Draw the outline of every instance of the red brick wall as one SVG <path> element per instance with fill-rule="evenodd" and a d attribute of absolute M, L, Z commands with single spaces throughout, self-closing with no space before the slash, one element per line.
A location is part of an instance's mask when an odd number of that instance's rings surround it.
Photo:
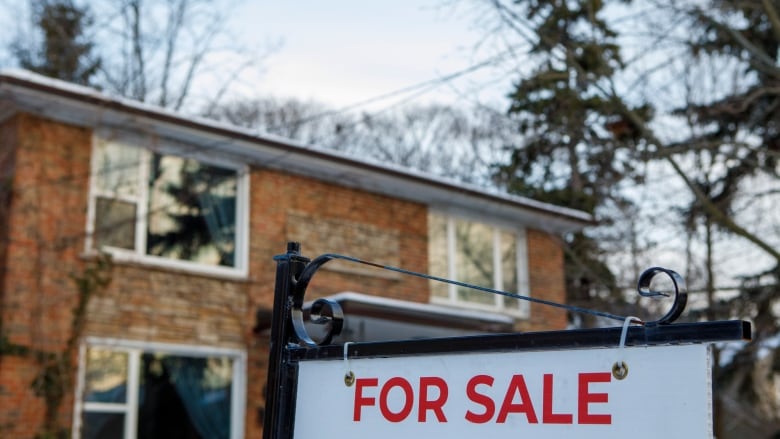
<path fill-rule="evenodd" d="M 256 308 L 271 308 L 276 268 L 273 256 L 285 252 L 287 241 L 316 235 L 318 228 L 306 229 L 306 221 L 362 228 L 363 232 L 349 238 L 333 240 L 319 234 L 316 242 L 302 242 L 302 254 L 311 258 L 324 251 L 347 254 L 423 272 L 427 271 L 427 206 L 267 169 L 257 168 L 250 172 L 250 230 L 248 279 L 229 280 L 128 263 L 116 263 L 111 273 L 112 283 L 90 302 L 84 335 L 237 348 L 248 350 L 246 437 L 259 437 L 269 334 L 252 334 Z M 20 114 L 5 123 L 0 134 L 3 153 L 16 150 L 11 214 L 8 218 L 7 274 L 1 278 L 2 329 L 12 342 L 45 351 L 60 351 L 71 332 L 71 313 L 77 294 L 69 274 L 79 272 L 88 260 L 83 257 L 92 131 Z M 0 437 L 31 437 L 41 424 L 43 405 L 28 386 L 39 366 L 33 357 L 3 356 L 0 365 Z M 429 301 L 427 281 L 358 266 L 328 264 L 315 276 L 306 299 L 348 290 L 421 302 Z M 531 291 L 556 301 L 563 300 L 563 256 L 556 240 L 542 232 L 527 231 Z M 532 306 L 531 321 L 519 324 L 523 331 L 565 327 L 565 313 L 548 308 Z M 72 425 L 73 385 L 61 407 L 60 422 L 66 429 Z"/>
<path fill-rule="evenodd" d="M 291 235 L 289 218 L 293 213 L 297 216 L 306 215 L 324 220 L 337 219 L 352 223 L 367 224 L 383 230 L 398 232 L 399 242 L 400 265 L 411 269 L 427 267 L 427 210 L 425 206 L 346 188 L 306 178 L 269 170 L 258 170 L 252 173 L 251 214 L 251 243 L 250 272 L 252 283 L 254 305 L 270 304 L 275 266 L 271 258 L 275 254 L 284 253 L 287 240 L 298 240 L 299 236 Z M 310 285 L 311 297 L 348 290 L 393 297 L 427 303 L 428 297 L 427 284 L 424 280 L 394 277 L 388 280 L 387 273 L 375 269 L 371 275 L 345 274 L 327 270 L 328 264 Z M 360 242 L 347 243 L 344 248 L 333 248 L 320 244 L 322 251 L 355 255 L 350 250 L 359 251 Z M 311 247 L 302 241 L 302 255 L 315 258 L 319 252 L 312 253 Z M 365 267 L 352 265 L 360 270 Z M 389 263 L 382 260 L 373 262 Z"/>
<path fill-rule="evenodd" d="M 8 220 L 5 274 L 2 280 L 2 329 L 9 342 L 23 346 L 33 351 L 60 352 L 70 334 L 71 311 L 77 297 L 69 274 L 80 271 L 82 262 L 78 255 L 83 247 L 91 132 L 85 129 L 45 122 L 32 116 L 21 115 L 11 119 L 3 126 L 2 147 L 4 154 L 15 148 L 11 208 Z M 41 365 L 36 355 L 3 355 L 0 359 L 0 408 L 0 437 L 30 437 L 40 426 L 44 411 L 42 401 L 31 391 L 31 384 Z M 70 383 L 59 413 L 60 424 L 69 428 L 73 406 Z"/>
<path fill-rule="evenodd" d="M 31 393 L 30 386 L 34 379 L 38 370 L 38 365 L 31 359 L 13 355 L 3 355 L 0 359 L 0 415 L 0 437 L 7 438 L 32 439 L 38 433 L 44 417 L 44 406 L 42 400 Z M 72 411 L 72 405 L 67 408 Z M 63 425 L 68 421 L 63 420 Z"/>
<path fill-rule="evenodd" d="M 530 229 L 526 232 L 528 252 L 530 288 L 533 295 L 552 301 L 565 304 L 565 283 L 563 263 L 563 251 L 559 242 L 559 238 L 538 230 Z M 565 329 L 567 322 L 566 312 L 560 309 L 535 303 L 531 305 L 530 317 L 528 321 L 520 322 L 520 329 L 524 331 L 531 331 Z"/>
<path fill-rule="evenodd" d="M 85 335 L 248 349 L 249 357 L 247 437 L 259 435 L 257 410 L 262 407 L 267 338 L 252 334 L 256 307 L 270 307 L 275 275 L 274 255 L 285 252 L 287 240 L 297 239 L 289 234 L 291 212 L 355 224 L 365 224 L 398 237 L 398 265 L 423 269 L 427 266 L 426 213 L 425 206 L 258 168 L 251 172 L 249 279 L 228 280 L 126 263 L 114 263 L 111 284 L 90 302 Z M 12 343 L 47 352 L 60 351 L 71 332 L 71 314 L 77 293 L 69 274 L 80 272 L 86 260 L 83 256 L 92 131 L 22 114 L 7 121 L 2 128 L 3 154 L 16 151 L 16 164 L 14 168 L 12 211 L 8 218 L 8 236 L 6 276 L 2 278 L 2 329 Z M 0 386 L 0 428 L 1 437 L 29 437 L 40 428 L 44 404 L 29 388 L 38 365 L 33 357 L 5 356 L 0 361 L 2 368 Z M 425 281 L 343 273 L 324 269 L 311 285 L 311 297 L 348 290 L 399 297 L 409 300 L 426 301 L 428 295 Z M 61 424 L 68 429 L 72 423 L 72 380 L 61 408 Z M 346 243 L 347 247 L 327 250 L 346 253 L 358 243 Z M 308 252 L 303 242 L 303 254 L 317 256 Z"/>
<path fill-rule="evenodd" d="M 6 264 L 6 253 L 9 240 L 8 229 L 8 220 L 10 209 L 13 180 L 13 175 L 15 164 L 17 138 L 12 119 L 0 123 L 0 280 L 4 279 Z M 4 285 L 0 281 L 0 303 L 2 303 L 3 291 Z M 0 325 L 2 325 L 2 320 L 0 320 Z"/>
<path fill-rule="evenodd" d="M 399 266 L 425 271 L 427 264 L 427 210 L 425 206 L 398 200 L 270 170 L 257 170 L 252 173 L 251 213 L 250 289 L 250 312 L 259 307 L 269 308 L 272 302 L 276 266 L 271 256 L 285 252 L 287 241 L 300 239 L 288 233 L 290 215 L 310 214 L 326 219 L 338 219 L 354 223 L 370 224 L 382 230 L 399 232 Z M 424 280 L 406 277 L 390 278 L 338 272 L 326 269 L 327 265 L 314 276 L 306 299 L 348 290 L 424 302 L 428 301 L 428 287 Z M 264 383 L 267 372 L 268 334 L 263 334 L 256 339 L 249 352 L 248 383 Z M 260 437 L 261 431 L 260 425 L 264 396 L 262 385 L 251 385 L 248 390 L 247 437 Z M 347 242 L 344 248 L 323 248 L 322 251 L 352 255 L 350 250 L 359 244 Z M 309 252 L 306 242 L 302 242 L 302 255 L 313 258 L 319 254 Z"/>
<path fill-rule="evenodd" d="M 247 283 L 238 281 L 229 281 L 164 270 L 151 267 L 116 263 L 112 273 L 112 281 L 106 290 L 91 300 L 86 334 L 103 337 L 125 338 L 135 340 L 244 348 L 253 322 L 248 320 L 247 295 Z"/>

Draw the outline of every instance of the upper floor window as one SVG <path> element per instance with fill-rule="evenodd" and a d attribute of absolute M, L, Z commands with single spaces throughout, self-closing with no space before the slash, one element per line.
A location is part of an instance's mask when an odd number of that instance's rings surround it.
<path fill-rule="evenodd" d="M 529 296 L 527 255 L 524 229 L 508 228 L 467 219 L 430 213 L 428 221 L 429 227 L 429 270 L 432 275 L 492 289 Z M 446 283 L 431 281 L 431 299 L 433 303 L 449 304 L 472 308 L 499 311 L 522 317 L 528 317 L 528 302 Z"/>
<path fill-rule="evenodd" d="M 246 177 L 239 167 L 204 162 L 191 158 L 156 152 L 115 141 L 97 140 L 94 151 L 89 230 L 91 248 L 108 251 L 118 258 L 133 258 L 146 262 L 218 273 L 239 274 L 245 272 L 247 231 L 246 220 Z"/>

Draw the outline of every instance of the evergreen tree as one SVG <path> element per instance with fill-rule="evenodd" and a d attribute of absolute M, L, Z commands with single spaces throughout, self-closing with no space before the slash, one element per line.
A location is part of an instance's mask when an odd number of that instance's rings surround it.
<path fill-rule="evenodd" d="M 602 2 L 593 0 L 563 1 L 534 1 L 516 2 L 514 7 L 499 5 L 503 16 L 515 25 L 527 26 L 536 36 L 536 41 L 529 55 L 538 62 L 531 74 L 517 83 L 511 96 L 509 112 L 519 120 L 519 143 L 512 148 L 510 161 L 496 168 L 495 178 L 510 191 L 539 200 L 583 210 L 597 215 L 602 224 L 610 222 L 601 209 L 608 205 L 625 207 L 629 203 L 619 192 L 619 183 L 628 178 L 637 178 L 633 165 L 639 145 L 638 128 L 619 116 L 623 103 L 601 92 L 599 87 L 609 87 L 613 76 L 623 65 L 614 33 L 600 16 L 603 6 Z M 604 262 L 599 242 L 581 232 L 569 238 L 566 260 L 567 299 L 573 304 L 594 307 L 606 305 L 593 302 L 602 297 L 612 302 L 619 297 L 619 290 L 614 277 Z M 651 115 L 648 107 L 634 109 L 646 118 Z"/>
<path fill-rule="evenodd" d="M 91 78 L 100 68 L 100 60 L 92 55 L 93 43 L 87 40 L 85 33 L 91 22 L 87 7 L 80 7 L 68 0 L 40 0 L 33 5 L 36 22 L 42 36 L 41 47 L 31 48 L 20 41 L 15 42 L 13 49 L 21 67 L 51 77 L 83 85 L 89 84 Z"/>

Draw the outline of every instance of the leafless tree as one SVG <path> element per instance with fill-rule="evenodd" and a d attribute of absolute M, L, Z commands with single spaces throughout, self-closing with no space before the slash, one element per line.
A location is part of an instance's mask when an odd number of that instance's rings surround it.
<path fill-rule="evenodd" d="M 293 99 L 266 98 L 256 100 L 231 102 L 208 111 L 206 116 L 256 130 L 260 133 L 268 133 L 296 140 L 304 144 L 326 148 L 385 164 L 413 169 L 467 183 L 492 186 L 490 166 L 499 160 L 514 136 L 512 126 L 505 114 L 486 107 L 463 109 L 440 105 L 423 105 L 392 108 L 384 111 L 355 113 L 332 108 L 313 102 L 303 102 Z"/>
<path fill-rule="evenodd" d="M 190 99 L 197 98 L 211 102 L 218 101 L 242 71 L 251 66 L 268 53 L 252 53 L 238 46 L 226 27 L 227 20 L 237 1 L 220 2 L 213 0 L 122 0 L 97 2 L 94 7 L 103 19 L 96 24 L 96 39 L 100 40 L 106 62 L 102 72 L 105 88 L 118 94 L 176 110 L 184 109 Z"/>

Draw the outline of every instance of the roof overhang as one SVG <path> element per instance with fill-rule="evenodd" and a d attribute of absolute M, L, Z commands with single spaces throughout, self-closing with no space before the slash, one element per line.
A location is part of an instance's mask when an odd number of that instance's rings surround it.
<path fill-rule="evenodd" d="M 135 131 L 202 149 L 204 153 L 227 156 L 253 167 L 277 169 L 364 190 L 426 204 L 432 208 L 448 212 L 475 212 L 501 221 L 530 227 L 553 233 L 562 233 L 579 230 L 594 223 L 593 216 L 581 211 L 553 205 L 457 182 L 404 168 L 371 162 L 320 148 L 299 144 L 293 141 L 202 118 L 192 117 L 146 104 L 20 70 L 5 70 L 0 73 L 0 121 L 20 111 L 79 126 Z"/>
<path fill-rule="evenodd" d="M 342 292 L 326 298 L 339 303 L 346 316 L 353 315 L 378 318 L 401 322 L 484 332 L 509 332 L 513 331 L 514 320 L 509 316 L 500 314 L 424 303 L 420 303 L 352 292 Z M 306 304 L 305 308 L 309 308 L 310 304 Z"/>
<path fill-rule="evenodd" d="M 364 342 L 448 337 L 492 333 L 508 333 L 515 332 L 513 319 L 509 316 L 490 312 L 448 307 L 433 304 L 413 302 L 352 292 L 342 292 L 325 298 L 330 301 L 338 303 L 344 314 L 343 328 L 340 334 L 335 336 L 332 342 L 336 344 L 359 341 Z M 309 321 L 305 326 L 308 334 L 315 340 L 321 340 L 325 335 L 324 328 Z M 305 303 L 304 308 L 304 319 L 308 319 L 312 303 Z"/>

